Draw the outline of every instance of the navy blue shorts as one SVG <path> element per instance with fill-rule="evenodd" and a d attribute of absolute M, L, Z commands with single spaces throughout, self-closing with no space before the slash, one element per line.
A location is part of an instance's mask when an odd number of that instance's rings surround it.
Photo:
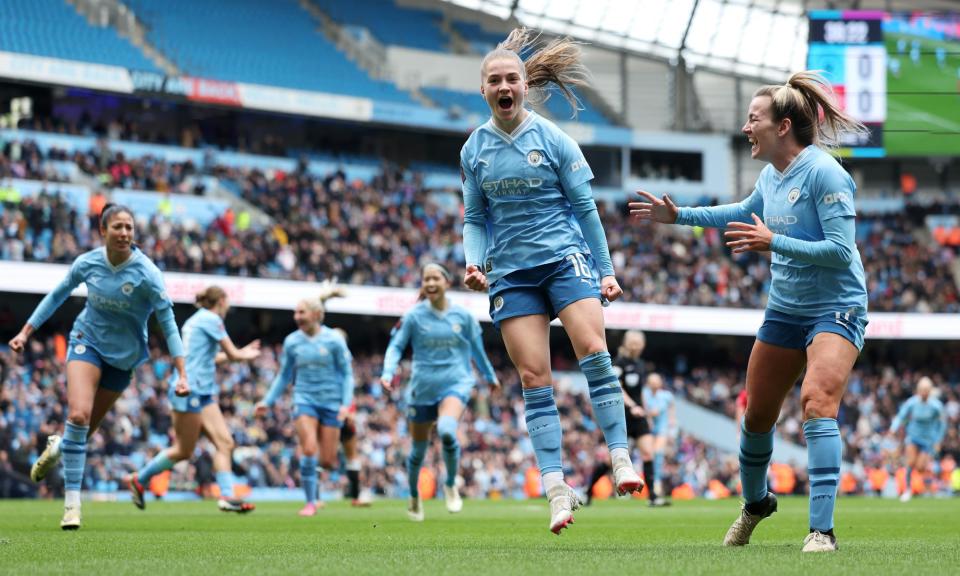
<path fill-rule="evenodd" d="M 865 328 L 868 322 L 865 318 L 848 312 L 837 312 L 815 317 L 795 316 L 767 308 L 763 323 L 758 332 L 757 339 L 765 343 L 790 349 L 805 350 L 812 342 L 815 336 L 820 333 L 832 333 L 840 335 L 856 346 L 858 351 L 863 349 Z"/>
<path fill-rule="evenodd" d="M 132 379 L 133 370 L 122 370 L 111 365 L 102 358 L 99 352 L 90 345 L 71 339 L 69 343 L 67 362 L 74 361 L 82 361 L 98 367 L 102 371 L 98 386 L 114 392 L 122 393 L 129 385 Z"/>
<path fill-rule="evenodd" d="M 933 454 L 933 443 L 928 441 L 924 439 L 912 438 L 908 437 L 907 442 L 914 445 L 918 452 Z"/>
<path fill-rule="evenodd" d="M 592 255 L 579 253 L 569 255 L 561 260 L 524 270 L 515 271 L 494 282 L 489 288 L 490 314 L 496 329 L 503 320 L 515 317 L 542 314 L 547 314 L 552 321 L 563 308 L 574 302 L 588 298 L 601 298 L 599 280 Z"/>
<path fill-rule="evenodd" d="M 301 416 L 308 416 L 317 419 L 322 426 L 337 428 L 341 428 L 343 424 L 338 418 L 338 410 L 333 410 L 319 406 L 310 404 L 296 404 L 294 411 L 294 418 Z"/>
<path fill-rule="evenodd" d="M 438 402 L 431 404 L 412 404 L 407 407 L 408 416 L 411 421 L 417 423 L 424 423 L 433 422 L 438 419 L 439 405 L 448 397 L 457 397 L 465 407 L 470 399 L 455 391 L 450 391 Z"/>
<path fill-rule="evenodd" d="M 203 408 L 215 402 L 215 395 L 209 394 L 195 394 L 191 392 L 189 395 L 182 397 L 176 396 L 174 392 L 173 384 L 170 384 L 169 398 L 173 411 L 183 413 L 201 413 Z"/>

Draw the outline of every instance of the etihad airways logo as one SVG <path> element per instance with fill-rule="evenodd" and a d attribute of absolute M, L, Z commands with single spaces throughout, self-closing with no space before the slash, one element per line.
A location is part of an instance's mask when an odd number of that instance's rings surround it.
<path fill-rule="evenodd" d="M 764 217 L 765 224 L 768 226 L 783 226 L 796 224 L 798 221 L 798 217 L 791 215 L 773 215 Z"/>
<path fill-rule="evenodd" d="M 484 181 L 481 186 L 484 192 L 492 196 L 507 196 L 528 194 L 533 190 L 539 188 L 543 185 L 543 180 L 539 178 L 531 178 L 527 179 L 521 178 L 505 178 L 497 181 Z"/>

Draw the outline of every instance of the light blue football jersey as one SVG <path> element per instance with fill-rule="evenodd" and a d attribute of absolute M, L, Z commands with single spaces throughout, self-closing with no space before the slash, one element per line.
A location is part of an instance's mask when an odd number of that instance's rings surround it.
<path fill-rule="evenodd" d="M 677 223 L 724 228 L 729 221 L 752 222 L 751 213 L 757 213 L 773 233 L 805 241 L 821 241 L 825 239 L 822 223 L 833 218 L 854 217 L 856 213 L 854 206 L 855 183 L 831 155 L 812 144 L 804 149 L 782 174 L 770 164 L 762 170 L 752 194 L 740 203 L 715 207 L 681 208 Z M 834 268 L 812 264 L 773 251 L 771 266 L 771 283 L 767 307 L 790 315 L 812 317 L 839 312 L 865 317 L 867 310 L 867 295 L 864 268 L 855 243 L 851 237 L 852 260 L 846 268 Z"/>
<path fill-rule="evenodd" d="M 944 406 L 938 398 L 929 397 L 925 403 L 918 395 L 914 395 L 903 403 L 892 423 L 891 431 L 895 432 L 906 422 L 905 434 L 908 440 L 912 439 L 921 441 L 932 445 L 941 442 L 946 429 L 945 411 Z"/>
<path fill-rule="evenodd" d="M 353 403 L 354 382 L 352 356 L 342 335 L 324 324 L 312 338 L 300 329 L 285 337 L 280 369 L 264 401 L 268 406 L 272 406 L 289 383 L 294 380 L 293 404 L 305 404 L 335 410 Z"/>
<path fill-rule="evenodd" d="M 651 417 L 651 427 L 654 434 L 662 434 L 666 432 L 669 421 L 669 415 L 668 410 L 675 403 L 675 398 L 672 392 L 663 388 L 660 389 L 655 392 L 648 388 L 644 388 L 642 392 L 644 407 L 648 412 L 655 411 L 659 413 L 655 416 Z"/>
<path fill-rule="evenodd" d="M 186 357 L 186 369 L 192 394 L 201 395 L 210 395 L 218 393 L 219 388 L 215 380 L 216 368 L 215 360 L 217 353 L 221 350 L 220 342 L 228 336 L 222 319 L 218 314 L 204 308 L 200 308 L 185 322 L 181 330 Z M 175 383 L 178 376 L 178 371 L 174 369 L 171 383 Z"/>
<path fill-rule="evenodd" d="M 408 311 L 393 330 L 384 361 L 383 376 L 392 380 L 406 347 L 410 345 L 413 350 L 413 369 L 406 392 L 407 402 L 411 404 L 435 404 L 451 391 L 467 396 L 476 383 L 471 364 L 472 359 L 487 382 L 493 382 L 496 378 L 495 372 L 484 350 L 480 324 L 463 306 L 451 305 L 444 311 L 437 310 L 425 299 Z"/>
<path fill-rule="evenodd" d="M 27 322 L 36 328 L 41 326 L 66 300 L 78 285 L 84 282 L 88 291 L 85 306 L 74 322 L 69 338 L 85 345 L 92 346 L 108 364 L 122 370 L 131 370 L 148 359 L 147 322 L 151 313 L 174 306 L 167 294 L 160 270 L 135 246 L 130 257 L 118 266 L 113 266 L 108 260 L 105 248 L 98 248 L 80 255 L 72 264 L 66 278 L 40 303 Z"/>
<path fill-rule="evenodd" d="M 593 174 L 576 142 L 552 123 L 531 110 L 526 118 L 510 135 L 499 129 L 491 120 L 474 130 L 461 150 L 461 161 L 466 222 L 486 227 L 488 235 L 488 250 L 483 264 L 490 283 L 514 271 L 558 261 L 573 253 L 589 253 L 589 249 L 573 210 L 567 192 L 593 179 Z"/>

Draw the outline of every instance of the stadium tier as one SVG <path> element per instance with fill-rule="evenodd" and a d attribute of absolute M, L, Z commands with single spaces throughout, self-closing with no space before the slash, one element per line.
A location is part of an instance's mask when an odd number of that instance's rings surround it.
<path fill-rule="evenodd" d="M 318 29 L 319 25 L 295 0 L 281 0 L 267 3 L 256 0 L 242 0 L 228 4 L 214 0 L 132 0 L 129 4 L 149 28 L 148 38 L 184 72 L 192 75 L 217 79 L 359 96 L 388 101 L 412 104 L 410 96 L 390 83 L 373 80 L 333 46 Z"/>
<path fill-rule="evenodd" d="M 311 0 L 336 23 L 366 27 L 382 44 L 403 46 L 438 52 L 446 51 L 448 42 L 439 28 L 442 15 L 436 11 L 406 8 L 395 4 L 393 0 L 353 0 L 346 2 L 335 0 Z"/>
<path fill-rule="evenodd" d="M 121 38 L 113 27 L 100 27 L 89 24 L 74 7 L 62 0 L 6 0 L 0 4 L 0 51 L 6 51 L 125 67 L 135 69 L 160 72 L 158 68 L 125 38 Z"/>

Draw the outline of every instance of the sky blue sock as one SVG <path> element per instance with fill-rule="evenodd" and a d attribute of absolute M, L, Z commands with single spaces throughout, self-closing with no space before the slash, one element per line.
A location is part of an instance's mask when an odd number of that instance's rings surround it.
<path fill-rule="evenodd" d="M 306 503 L 310 504 L 315 503 L 317 496 L 318 477 L 317 470 L 317 457 L 303 457 L 300 461 L 300 466 L 301 484 L 305 494 Z"/>
<path fill-rule="evenodd" d="M 745 426 L 745 422 L 741 422 L 740 449 L 739 454 L 741 486 L 744 498 L 748 504 L 760 501 L 766 497 L 768 491 L 767 486 L 767 472 L 773 449 L 773 442 L 775 426 L 765 433 L 757 433 L 748 431 Z"/>
<path fill-rule="evenodd" d="M 587 380 L 594 417 L 602 431 L 609 449 L 624 448 L 628 447 L 622 389 L 617 376 L 613 369 L 610 354 L 604 351 L 585 356 L 579 362 L 581 369 Z"/>
<path fill-rule="evenodd" d="M 554 398 L 552 385 L 539 388 L 523 389 L 523 395 L 525 403 L 525 418 L 529 435 L 535 452 L 536 458 L 541 475 L 551 472 L 563 472 L 561 451 L 562 441 L 562 430 L 559 417 Z"/>
<path fill-rule="evenodd" d="M 234 477 L 232 471 L 218 471 L 215 475 L 217 484 L 220 491 L 220 497 L 226 499 L 234 499 L 234 494 L 233 488 L 234 482 Z"/>
<path fill-rule="evenodd" d="M 167 455 L 167 450 L 160 450 L 138 474 L 138 480 L 142 485 L 146 486 L 154 476 L 172 468 L 175 464 Z"/>
<path fill-rule="evenodd" d="M 808 452 L 808 472 L 810 485 L 809 528 L 823 532 L 830 530 L 834 527 L 834 511 L 840 474 L 842 451 L 842 443 L 836 418 L 815 418 L 806 421 L 803 426 Z"/>
<path fill-rule="evenodd" d="M 905 472 L 905 492 L 912 491 L 912 467 L 906 465 Z"/>
<path fill-rule="evenodd" d="M 89 426 L 78 426 L 67 420 L 61 449 L 65 484 L 65 490 L 81 490 L 86 457 L 87 437 Z"/>
<path fill-rule="evenodd" d="M 443 450 L 443 455 L 446 471 L 446 484 L 449 488 L 454 486 L 459 468 L 459 463 L 461 451 L 460 445 L 456 434 L 457 428 L 457 420 L 451 416 L 442 416 L 438 419 L 437 430 L 442 442 Z"/>
<path fill-rule="evenodd" d="M 654 481 L 658 481 L 662 480 L 662 473 L 664 458 L 664 454 L 661 450 L 654 453 L 653 468 L 653 473 Z"/>
<path fill-rule="evenodd" d="M 427 451 L 428 441 L 424 440 L 420 441 L 414 440 L 412 444 L 412 449 L 408 459 L 408 484 L 411 496 L 416 498 L 419 494 L 418 485 L 420 471 Z"/>

